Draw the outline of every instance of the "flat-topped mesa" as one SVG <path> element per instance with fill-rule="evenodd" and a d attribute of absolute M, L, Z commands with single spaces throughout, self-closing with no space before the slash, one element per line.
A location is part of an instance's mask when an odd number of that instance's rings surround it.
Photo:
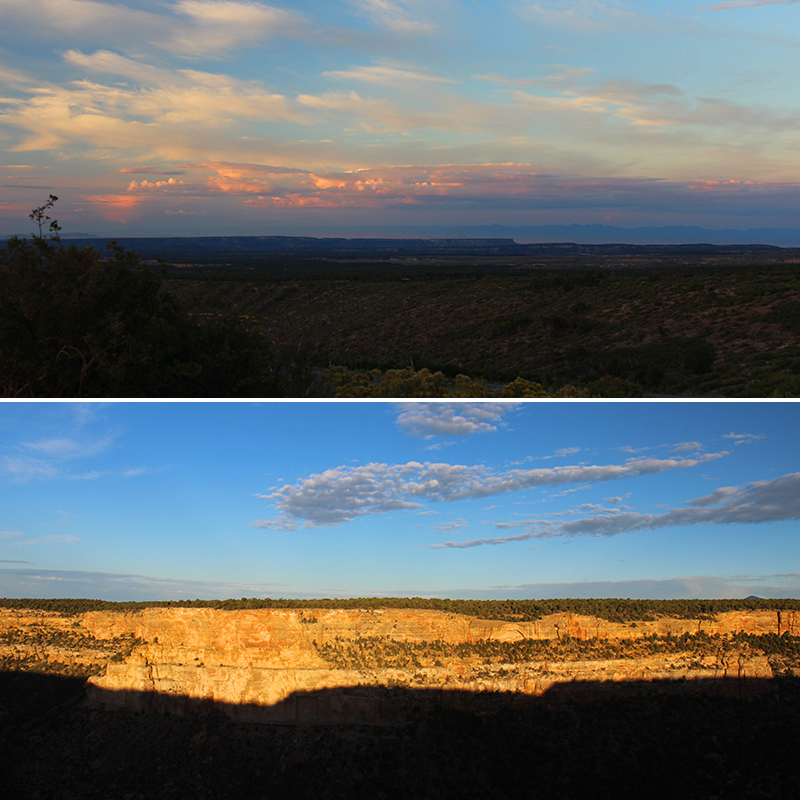
<path fill-rule="evenodd" d="M 393 688 L 507 692 L 522 696 L 540 695 L 555 684 L 573 681 L 612 681 L 725 677 L 772 677 L 773 671 L 766 655 L 721 645 L 708 648 L 701 657 L 675 647 L 660 654 L 643 647 L 651 636 L 760 634 L 800 634 L 798 611 L 749 611 L 721 613 L 705 619 L 662 618 L 635 622 L 612 622 L 592 616 L 558 613 L 525 623 L 482 619 L 448 612 L 414 609 L 279 609 L 233 610 L 158 607 L 132 611 L 96 611 L 70 616 L 47 612 L 0 609 L 0 633 L 14 631 L 17 656 L 44 651 L 23 641 L 47 640 L 54 649 L 50 660 L 94 662 L 99 673 L 88 680 L 87 692 L 90 703 L 132 707 L 163 707 L 179 711 L 200 703 L 215 705 L 239 720 L 287 723 L 307 719 L 325 722 L 385 722 L 387 690 Z M 547 647 L 568 647 L 575 641 L 608 645 L 608 652 L 586 656 L 580 649 L 559 655 Z M 620 653 L 614 647 L 628 640 L 641 651 Z M 13 645 L 0 643 L 0 656 L 7 656 Z M 523 657 L 508 648 L 531 647 Z"/>

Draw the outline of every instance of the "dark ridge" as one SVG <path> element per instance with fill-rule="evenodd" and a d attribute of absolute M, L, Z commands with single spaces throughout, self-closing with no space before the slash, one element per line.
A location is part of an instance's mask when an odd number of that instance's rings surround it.
<path fill-rule="evenodd" d="M 353 700 L 379 698 L 406 710 L 389 725 L 316 725 L 310 716 L 300 725 L 238 724 L 213 707 L 177 715 L 167 711 L 99 710 L 75 702 L 76 682 L 50 676 L 0 673 L 0 746 L 3 757 L 2 796 L 30 800 L 192 800 L 290 798 L 294 800 L 393 800 L 454 798 L 572 800 L 762 798 L 795 800 L 800 772 L 796 751 L 796 727 L 800 701 L 800 680 L 793 678 L 740 682 L 643 683 L 563 686 L 515 707 L 514 696 L 396 690 L 353 689 Z M 300 694 L 288 701 L 308 710 L 333 701 L 335 691 Z"/>
<path fill-rule="evenodd" d="M 322 238 L 303 236 L 198 236 L 194 237 L 122 237 L 114 239 L 118 245 L 138 253 L 145 258 L 161 258 L 168 260 L 219 259 L 250 255 L 301 255 L 314 257 L 377 256 L 400 254 L 406 256 L 434 254 L 438 256 L 519 255 L 543 256 L 566 255 L 614 255 L 631 254 L 645 255 L 674 254 L 678 255 L 756 253 L 776 252 L 785 249 L 778 246 L 753 243 L 715 245 L 703 242 L 688 244 L 641 244 L 615 243 L 581 244 L 573 242 L 554 242 L 519 244 L 512 238 L 444 238 L 438 239 Z M 78 247 L 98 246 L 98 238 L 69 237 L 69 243 Z"/>

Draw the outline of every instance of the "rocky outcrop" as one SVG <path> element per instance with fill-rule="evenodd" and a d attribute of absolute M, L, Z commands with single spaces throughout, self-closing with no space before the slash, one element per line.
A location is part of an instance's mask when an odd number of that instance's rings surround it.
<path fill-rule="evenodd" d="M 604 658 L 504 663 L 470 654 L 438 664 L 336 666 L 326 655 L 325 645 L 377 640 L 404 643 L 446 643 L 451 645 L 532 640 L 637 640 L 655 635 L 676 637 L 685 634 L 800 633 L 796 612 L 732 612 L 701 620 L 669 618 L 632 623 L 614 623 L 589 616 L 554 614 L 531 623 L 484 620 L 443 612 L 419 610 L 235 610 L 155 608 L 132 612 L 90 612 L 75 616 L 0 609 L 0 631 L 14 632 L 0 648 L 0 656 L 48 653 L 53 661 L 79 659 L 106 667 L 88 681 L 88 696 L 91 703 L 132 707 L 163 707 L 179 711 L 198 704 L 213 705 L 240 720 L 290 723 L 305 720 L 328 722 L 375 722 L 392 716 L 391 690 L 398 687 L 446 696 L 460 692 L 506 692 L 512 698 L 539 696 L 557 684 L 578 683 L 583 686 L 612 681 L 690 680 L 723 677 L 739 681 L 773 676 L 768 658 L 733 648 L 700 657 L 680 652 L 636 658 Z"/>

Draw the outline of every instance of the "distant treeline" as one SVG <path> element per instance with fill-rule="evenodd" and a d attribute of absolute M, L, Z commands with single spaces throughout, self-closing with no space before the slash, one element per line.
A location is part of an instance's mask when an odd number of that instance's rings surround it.
<path fill-rule="evenodd" d="M 95 599 L 72 598 L 58 599 L 0 598 L 0 607 L 13 609 L 38 610 L 72 615 L 93 611 L 137 611 L 148 608 L 209 608 L 217 610 L 296 609 L 417 609 L 441 611 L 488 619 L 533 621 L 554 613 L 568 613 L 592 616 L 616 622 L 646 620 L 661 617 L 696 619 L 734 611 L 769 611 L 800 610 L 800 599 L 765 599 L 761 598 L 731 599 L 643 600 L 615 598 L 589 599 L 510 600 L 471 600 L 415 597 L 411 598 L 374 597 L 370 598 L 318 599 L 275 599 L 247 598 L 222 600 L 134 601 L 118 602 Z"/>

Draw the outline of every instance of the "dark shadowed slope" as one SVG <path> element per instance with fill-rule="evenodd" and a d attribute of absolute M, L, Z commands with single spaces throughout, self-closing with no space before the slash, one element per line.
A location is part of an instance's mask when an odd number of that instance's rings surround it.
<path fill-rule="evenodd" d="M 109 798 L 172 800 L 291 798 L 321 800 L 328 798 L 547 798 L 796 798 L 799 772 L 795 729 L 800 708 L 800 687 L 794 678 L 750 682 L 746 690 L 709 683 L 705 691 L 686 691 L 676 684 L 612 684 L 584 696 L 581 685 L 557 689 L 516 709 L 512 698 L 487 694 L 443 698 L 441 693 L 395 691 L 381 699 L 406 710 L 392 725 L 293 725 L 281 726 L 234 723 L 218 711 L 198 709 L 183 716 L 167 713 L 91 709 L 77 703 L 79 682 L 58 677 L 2 672 L 0 682 L 4 796 L 37 800 L 102 800 Z M 310 698 L 294 698 L 299 707 Z"/>

